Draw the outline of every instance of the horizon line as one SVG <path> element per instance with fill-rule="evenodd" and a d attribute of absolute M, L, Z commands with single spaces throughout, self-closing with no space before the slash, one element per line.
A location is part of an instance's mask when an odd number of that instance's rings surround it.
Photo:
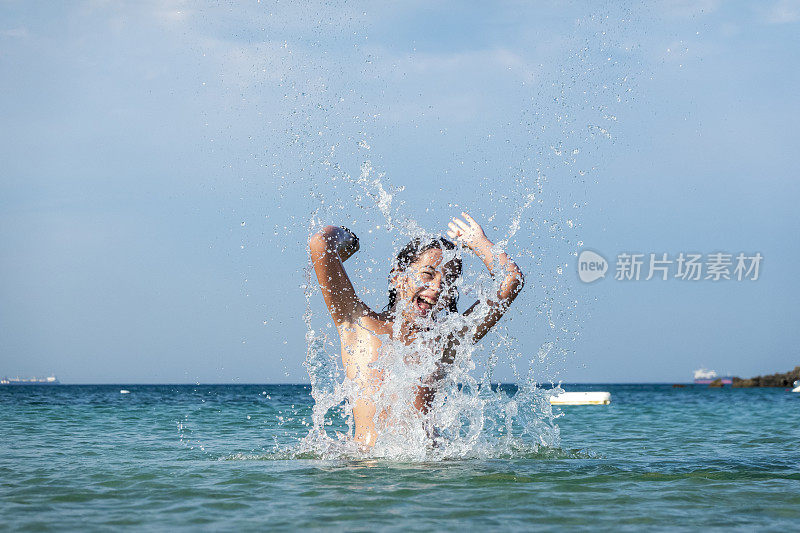
<path fill-rule="evenodd" d="M 49 386 L 60 385 L 75 385 L 86 386 L 90 385 L 101 386 L 112 386 L 124 385 L 171 386 L 175 385 L 188 386 L 219 385 L 248 385 L 253 386 L 257 385 L 266 386 L 311 386 L 311 382 L 296 382 L 292 383 L 288 382 L 76 382 L 68 383 L 60 381 L 57 383 L 29 383 L 26 385 L 45 385 Z M 671 384 L 694 385 L 691 381 L 686 382 L 678 381 L 624 381 L 616 382 L 594 381 L 564 381 L 556 382 L 548 381 L 536 383 L 554 385 L 558 384 L 573 385 L 667 385 Z M 493 380 L 492 385 L 518 385 L 518 382 L 504 381 L 494 382 Z M 8 386 L 19 386 L 19 384 L 8 384 Z"/>

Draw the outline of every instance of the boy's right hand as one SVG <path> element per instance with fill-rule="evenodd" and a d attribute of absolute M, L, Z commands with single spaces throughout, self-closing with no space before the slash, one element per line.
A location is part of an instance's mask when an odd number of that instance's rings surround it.
<path fill-rule="evenodd" d="M 337 251 L 342 261 L 344 262 L 358 251 L 360 247 L 359 239 L 352 231 L 341 225 L 342 234 Z"/>

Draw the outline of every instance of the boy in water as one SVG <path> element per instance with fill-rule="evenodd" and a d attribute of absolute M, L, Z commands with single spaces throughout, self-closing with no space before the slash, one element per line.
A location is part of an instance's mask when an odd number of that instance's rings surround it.
<path fill-rule="evenodd" d="M 360 392 L 352 406 L 355 429 L 354 439 L 364 445 L 373 446 L 378 436 L 375 423 L 376 413 L 375 399 L 383 384 L 383 372 L 373 365 L 378 359 L 383 337 L 409 346 L 439 311 L 457 312 L 455 283 L 461 274 L 461 261 L 456 257 L 445 262 L 444 250 L 455 250 L 455 245 L 444 237 L 424 241 L 416 238 L 400 251 L 390 275 L 389 306 L 379 314 L 372 310 L 357 296 L 342 264 L 360 248 L 358 238 L 349 230 L 343 227 L 327 226 L 320 232 L 312 236 L 309 243 L 311 259 L 326 303 L 341 338 L 341 353 L 347 377 L 357 382 Z M 472 251 L 483 261 L 492 276 L 503 276 L 495 298 L 488 300 L 480 318 L 448 336 L 439 360 L 442 368 L 453 361 L 456 346 L 462 342 L 477 342 L 498 322 L 522 288 L 524 282 L 521 270 L 504 252 L 493 253 L 493 246 L 478 223 L 466 213 L 462 213 L 463 220 L 455 217 L 449 222 L 447 235 Z M 426 413 L 436 393 L 429 382 L 439 377 L 435 375 L 417 390 L 415 408 Z M 481 302 L 477 301 L 462 314 L 468 316 L 476 312 Z"/>

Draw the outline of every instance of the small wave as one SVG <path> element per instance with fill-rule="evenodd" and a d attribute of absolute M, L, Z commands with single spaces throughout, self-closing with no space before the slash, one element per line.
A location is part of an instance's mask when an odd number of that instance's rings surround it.
<path fill-rule="evenodd" d="M 448 464 L 479 460 L 580 460 L 594 460 L 605 459 L 602 455 L 587 449 L 566 449 L 554 447 L 518 444 L 505 449 L 489 446 L 474 450 L 470 453 L 458 457 L 450 456 L 441 456 L 433 452 L 423 458 L 409 457 L 390 457 L 374 455 L 371 450 L 355 449 L 350 446 L 329 449 L 323 452 L 304 449 L 299 446 L 270 452 L 256 453 L 236 453 L 219 457 L 217 461 L 296 461 L 345 462 L 349 464 L 380 464 L 384 465 L 397 464 Z"/>

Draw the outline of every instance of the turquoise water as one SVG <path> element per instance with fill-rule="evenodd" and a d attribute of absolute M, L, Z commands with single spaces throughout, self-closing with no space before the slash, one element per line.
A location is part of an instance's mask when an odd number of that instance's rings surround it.
<path fill-rule="evenodd" d="M 0 529 L 157 529 L 259 530 L 295 528 L 357 530 L 433 530 L 480 526 L 534 529 L 609 529 L 740 528 L 795 529 L 800 522 L 800 396 L 781 389 L 708 389 L 700 386 L 675 389 L 668 385 L 632 385 L 564 386 L 568 390 L 610 390 L 612 405 L 561 407 L 561 446 L 509 457 L 428 463 L 401 463 L 377 460 L 322 460 L 290 451 L 307 432 L 311 407 L 310 387 L 282 385 L 156 386 L 117 386 L 0 387 Z"/>

